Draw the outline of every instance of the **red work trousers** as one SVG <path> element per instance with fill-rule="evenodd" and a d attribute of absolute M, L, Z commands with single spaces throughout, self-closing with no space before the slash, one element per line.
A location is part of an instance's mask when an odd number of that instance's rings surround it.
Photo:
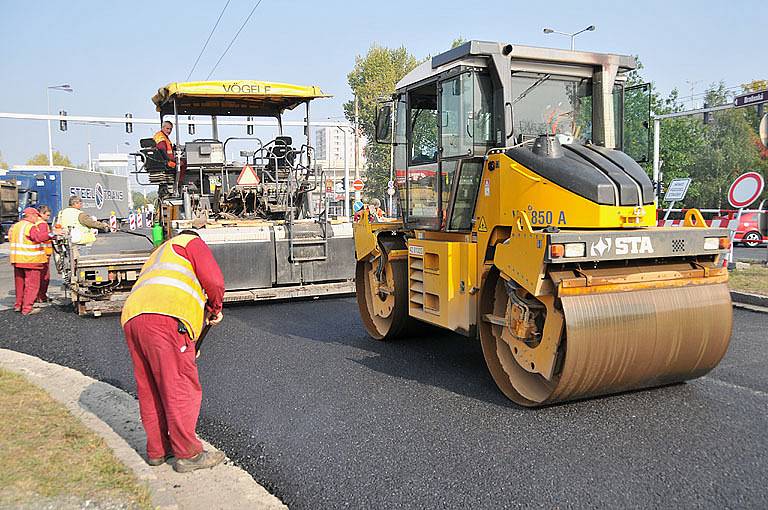
<path fill-rule="evenodd" d="M 16 296 L 15 301 L 14 308 L 19 310 L 24 314 L 29 313 L 32 309 L 34 303 L 38 296 L 40 283 L 43 270 L 38 268 L 20 268 L 14 265 L 14 279 Z"/>
<path fill-rule="evenodd" d="M 50 259 L 49 259 L 42 271 L 37 300 L 43 302 L 47 300 L 47 293 L 50 281 Z"/>
<path fill-rule="evenodd" d="M 196 363 L 194 344 L 187 334 L 178 333 L 178 322 L 176 318 L 157 314 L 141 314 L 129 320 L 124 326 L 125 335 L 133 363 L 141 417 L 147 438 L 147 454 L 149 458 L 161 458 L 169 454 L 179 458 L 192 458 L 204 450 L 195 432 L 200 409 L 202 394 Z"/>

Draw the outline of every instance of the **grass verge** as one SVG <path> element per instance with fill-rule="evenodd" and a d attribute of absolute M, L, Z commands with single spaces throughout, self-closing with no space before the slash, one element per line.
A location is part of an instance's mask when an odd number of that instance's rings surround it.
<path fill-rule="evenodd" d="M 2 457 L 0 464 L 0 508 L 23 506 L 42 502 L 53 507 L 78 507 L 78 500 L 84 505 L 86 501 L 125 508 L 152 509 L 148 488 L 139 482 L 128 468 L 118 461 L 102 439 L 88 429 L 63 406 L 56 402 L 46 393 L 19 375 L 0 369 L 0 450 Z"/>
<path fill-rule="evenodd" d="M 768 295 L 768 267 L 753 264 L 744 269 L 735 269 L 729 273 L 729 287 L 734 290 L 764 295 Z"/>

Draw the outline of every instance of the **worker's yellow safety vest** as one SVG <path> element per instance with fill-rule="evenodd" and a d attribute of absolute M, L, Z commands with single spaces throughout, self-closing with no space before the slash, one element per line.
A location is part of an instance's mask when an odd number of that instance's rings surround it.
<path fill-rule="evenodd" d="M 161 142 L 165 142 L 166 146 L 166 153 L 168 157 L 168 166 L 172 168 L 176 166 L 172 143 L 171 142 L 165 133 L 161 130 L 154 134 L 153 139 L 157 145 Z"/>
<path fill-rule="evenodd" d="M 70 233 L 70 238 L 73 243 L 78 244 L 91 244 L 96 240 L 96 236 L 92 229 L 81 224 L 79 220 L 79 216 L 83 211 L 73 207 L 68 207 L 60 211 L 57 223 L 60 224 L 65 231 Z"/>
<path fill-rule="evenodd" d="M 22 220 L 13 225 L 9 231 L 8 236 L 10 243 L 10 252 L 9 256 L 11 264 L 29 264 L 46 263 L 48 259 L 44 248 L 43 243 L 36 243 L 30 239 L 31 229 L 36 225 L 28 221 Z"/>
<path fill-rule="evenodd" d="M 190 262 L 175 252 L 173 246 L 184 247 L 197 236 L 186 234 L 182 234 L 171 239 L 160 246 L 150 257 L 144 265 L 140 275 L 123 307 L 121 318 L 122 325 L 140 314 L 161 314 L 177 318 L 185 324 L 192 340 L 196 340 L 202 330 L 205 310 L 206 296 Z"/>

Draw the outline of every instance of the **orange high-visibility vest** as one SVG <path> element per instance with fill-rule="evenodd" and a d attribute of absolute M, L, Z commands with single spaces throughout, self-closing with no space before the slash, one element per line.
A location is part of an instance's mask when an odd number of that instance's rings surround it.
<path fill-rule="evenodd" d="M 32 228 L 36 225 L 31 222 L 25 220 L 21 220 L 12 226 L 9 231 L 8 236 L 10 243 L 10 252 L 9 256 L 11 264 L 36 264 L 40 263 L 45 264 L 48 260 L 43 243 L 37 243 L 31 240 L 30 235 Z"/>
<path fill-rule="evenodd" d="M 43 243 L 44 251 L 47 257 L 50 257 L 53 253 L 52 242 L 53 241 L 49 240 Z M 38 218 L 38 219 L 35 224 L 35 226 L 46 223 L 44 219 Z"/>
<path fill-rule="evenodd" d="M 140 275 L 123 307 L 121 318 L 122 325 L 138 315 L 152 313 L 175 317 L 184 323 L 192 340 L 196 340 L 202 329 L 207 298 L 189 260 L 177 254 L 173 249 L 174 245 L 184 247 L 197 236 L 186 234 L 174 237 L 160 246 L 150 257 L 144 265 Z"/>
<path fill-rule="evenodd" d="M 176 165 L 175 160 L 175 156 L 173 151 L 173 147 L 171 142 L 165 133 L 161 129 L 161 131 L 156 132 L 153 139 L 157 145 L 161 142 L 165 142 L 166 146 L 166 153 L 168 157 L 168 166 L 174 169 Z"/>

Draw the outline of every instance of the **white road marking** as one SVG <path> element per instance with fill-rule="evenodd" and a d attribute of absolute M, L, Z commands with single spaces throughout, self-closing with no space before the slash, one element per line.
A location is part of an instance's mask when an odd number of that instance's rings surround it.
<path fill-rule="evenodd" d="M 701 378 L 703 380 L 709 381 L 721 386 L 733 389 L 744 390 L 754 395 L 759 397 L 768 398 L 768 392 L 753 389 L 748 387 L 742 386 L 717 379 L 710 377 L 706 376 Z"/>

